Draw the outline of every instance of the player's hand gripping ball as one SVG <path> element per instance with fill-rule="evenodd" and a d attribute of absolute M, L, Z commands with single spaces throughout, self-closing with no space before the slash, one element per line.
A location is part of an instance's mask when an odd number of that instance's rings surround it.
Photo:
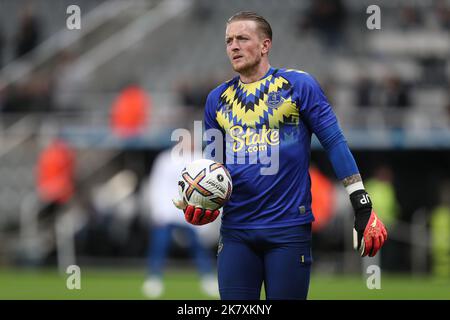
<path fill-rule="evenodd" d="M 180 199 L 173 200 L 176 207 L 184 211 L 186 221 L 195 225 L 203 225 L 214 221 L 219 214 L 219 209 L 223 207 L 230 197 L 232 192 L 232 182 L 230 174 L 223 164 L 207 159 L 199 159 L 189 164 L 186 168 L 182 170 L 178 183 Z"/>

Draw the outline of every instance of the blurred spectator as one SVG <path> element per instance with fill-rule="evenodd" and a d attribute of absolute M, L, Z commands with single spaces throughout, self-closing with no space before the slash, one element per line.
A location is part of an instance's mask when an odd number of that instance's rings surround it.
<path fill-rule="evenodd" d="M 41 25 L 39 20 L 36 16 L 32 9 L 31 5 L 25 5 L 20 13 L 18 32 L 16 36 L 15 58 L 18 58 L 28 53 L 34 49 L 38 45 L 40 41 L 41 31 Z"/>
<path fill-rule="evenodd" d="M 322 90 L 327 96 L 328 102 L 336 108 L 338 108 L 338 105 L 336 99 L 336 95 L 337 89 L 336 85 L 337 81 L 336 80 L 333 76 L 327 75 L 318 80 L 322 85 Z"/>
<path fill-rule="evenodd" d="M 335 190 L 332 181 L 321 172 L 315 165 L 311 165 L 309 171 L 311 179 L 312 208 L 315 220 L 312 225 L 313 231 L 317 232 L 325 228 L 332 218 L 334 205 L 334 194 Z"/>
<path fill-rule="evenodd" d="M 74 154 L 70 146 L 65 141 L 60 138 L 58 138 L 51 141 L 47 147 L 40 154 L 37 166 L 37 178 L 38 194 L 43 202 L 47 202 L 65 203 L 72 197 L 74 189 L 73 183 L 74 159 Z"/>
<path fill-rule="evenodd" d="M 450 30 L 450 5 L 444 0 L 437 1 L 437 2 L 435 6 L 435 15 L 440 26 L 445 30 Z"/>
<path fill-rule="evenodd" d="M 28 101 L 25 96 L 21 94 L 21 86 L 16 84 L 12 84 L 2 89 L 2 107 L 1 111 L 4 113 L 19 112 L 25 111 L 24 105 L 27 105 Z"/>
<path fill-rule="evenodd" d="M 376 89 L 376 87 L 374 83 L 371 79 L 366 76 L 361 76 L 358 80 L 356 84 L 356 103 L 358 107 L 370 107 L 374 105 L 374 96 Z"/>
<path fill-rule="evenodd" d="M 450 182 L 446 181 L 443 185 L 440 191 L 440 197 L 438 206 L 435 207 L 431 213 L 431 219 L 430 223 L 431 231 L 431 245 L 432 267 L 433 275 L 440 277 L 449 278 L 450 276 Z"/>
<path fill-rule="evenodd" d="M 447 64 L 447 60 L 443 58 L 432 55 L 428 55 L 430 56 L 425 56 L 418 59 L 417 64 L 421 67 L 422 71 L 421 79 L 420 80 L 420 84 L 427 86 L 440 86 L 445 85 L 449 83 L 449 79 L 446 70 Z"/>
<path fill-rule="evenodd" d="M 215 83 L 219 83 L 217 79 L 199 80 L 194 82 L 189 78 L 183 79 L 177 83 L 176 88 L 177 93 L 179 97 L 181 104 L 186 108 L 183 119 L 181 119 L 184 126 L 188 127 L 195 121 L 203 118 L 204 107 L 206 103 L 206 99 L 208 95 L 210 90 L 212 90 Z"/>
<path fill-rule="evenodd" d="M 156 298 L 162 295 L 164 290 L 163 279 L 163 271 L 165 260 L 168 255 L 173 236 L 177 231 L 183 235 L 184 242 L 189 247 L 190 253 L 195 259 L 196 266 L 201 277 L 201 288 L 209 296 L 218 297 L 218 290 L 217 281 L 213 271 L 213 256 L 205 242 L 204 232 L 214 232 L 218 235 L 218 230 L 215 230 L 217 224 L 208 224 L 200 227 L 189 224 L 184 220 L 184 215 L 172 204 L 172 199 L 178 198 L 178 183 L 179 176 L 185 165 L 195 159 L 202 158 L 201 153 L 192 153 L 194 147 L 190 145 L 190 141 L 183 141 L 183 159 L 174 159 L 171 150 L 167 150 L 159 154 L 155 160 L 148 184 L 148 201 L 152 227 L 148 255 L 148 277 L 143 286 L 143 293 L 150 298 Z"/>
<path fill-rule="evenodd" d="M 35 73 L 22 82 L 12 84 L 3 89 L 3 105 L 2 112 L 9 113 L 47 112 L 53 111 L 53 89 L 51 80 L 47 74 L 43 73 Z"/>
<path fill-rule="evenodd" d="M 202 82 L 199 84 L 196 82 L 194 82 L 196 85 L 192 87 L 192 80 L 188 79 L 179 83 L 177 89 L 178 92 L 181 97 L 183 105 L 192 108 L 199 109 L 203 110 L 206 102 L 206 98 L 211 88 L 211 84 L 216 82 L 205 82 L 207 83 Z"/>
<path fill-rule="evenodd" d="M 114 101 L 111 112 L 111 124 L 113 132 L 118 136 L 123 138 L 127 138 L 139 135 L 143 130 L 146 124 L 151 106 L 151 101 L 149 96 L 138 84 L 132 84 L 125 87 Z"/>
<path fill-rule="evenodd" d="M 77 110 L 78 107 L 77 103 L 84 84 L 85 80 L 73 67 L 76 57 L 75 53 L 69 50 L 63 50 L 58 55 L 55 67 L 52 73 L 52 80 L 54 88 L 54 99 L 55 107 L 59 110 Z"/>
<path fill-rule="evenodd" d="M 6 89 L 4 85 L 0 79 L 0 116 L 4 108 L 4 103 L 5 99 Z"/>
<path fill-rule="evenodd" d="M 44 205 L 43 209 L 40 213 L 41 217 L 53 216 L 61 207 L 70 201 L 74 193 L 74 178 L 75 156 L 74 152 L 67 142 L 60 138 L 53 138 L 40 153 L 36 167 L 36 181 L 37 193 L 40 200 Z"/>
<path fill-rule="evenodd" d="M 424 26 L 423 25 L 424 20 L 419 10 L 416 8 L 412 6 L 404 6 L 400 11 L 400 24 L 401 28 L 406 29 L 420 28 Z"/>
<path fill-rule="evenodd" d="M 138 198 L 136 193 L 138 185 L 138 178 L 136 173 L 127 169 L 116 172 L 104 182 L 94 185 L 90 194 L 90 199 L 85 202 L 90 213 L 89 222 L 84 229 L 77 235 L 80 248 L 85 254 L 113 256 L 116 255 L 128 255 L 134 248 L 129 246 L 129 241 L 132 237 L 136 238 L 140 235 L 132 233 L 132 227 L 138 212 Z"/>
<path fill-rule="evenodd" d="M 3 67 L 4 56 L 5 40 L 3 30 L 1 24 L 0 27 L 0 71 Z"/>
<path fill-rule="evenodd" d="M 374 209 L 381 220 L 384 222 L 388 232 L 394 227 L 399 217 L 399 209 L 394 186 L 394 178 L 392 170 L 388 165 L 379 165 L 374 171 L 373 175 L 364 184 L 366 188 L 367 192 L 369 192 L 372 200 L 375 205 Z M 387 269 L 392 267 L 395 265 L 396 257 L 396 252 L 392 240 L 386 242 L 379 255 L 372 258 L 367 258 L 363 261 L 365 266 L 363 270 L 367 270 L 367 266 L 372 264 L 381 265 Z"/>
<path fill-rule="evenodd" d="M 449 128 L 450 126 L 450 85 L 448 86 L 447 97 L 447 101 L 445 105 L 445 112 L 447 113 L 447 117 L 446 121 L 448 125 Z"/>
<path fill-rule="evenodd" d="M 340 44 L 344 39 L 343 34 L 347 11 L 342 0 L 318 0 L 314 1 L 311 1 L 310 8 L 306 15 L 300 22 L 300 32 L 312 29 L 318 32 L 322 38 L 324 44 L 335 47 Z"/>
<path fill-rule="evenodd" d="M 447 103 L 446 107 L 447 119 L 447 123 L 450 124 L 450 103 Z M 449 126 L 450 128 L 450 125 Z"/>
<path fill-rule="evenodd" d="M 209 0 L 195 0 L 194 5 L 194 12 L 193 10 L 195 21 L 200 23 L 204 23 L 208 22 L 211 17 L 212 11 L 211 4 Z"/>
<path fill-rule="evenodd" d="M 53 87 L 52 80 L 48 74 L 44 73 L 38 73 L 31 75 L 24 88 L 25 90 L 24 94 L 28 95 L 29 106 L 27 111 L 36 112 L 50 112 L 54 110 L 53 99 Z"/>
<path fill-rule="evenodd" d="M 381 87 L 380 97 L 380 106 L 392 107 L 403 108 L 411 106 L 410 95 L 410 89 L 408 85 L 397 75 L 393 74 L 394 75 L 387 76 L 384 80 Z"/>
<path fill-rule="evenodd" d="M 373 176 L 364 183 L 367 190 L 370 193 L 372 200 L 376 205 L 375 210 L 380 218 L 385 224 L 387 228 L 393 225 L 398 218 L 399 214 L 398 202 L 396 198 L 395 190 L 393 184 L 394 180 L 391 168 L 385 165 L 381 165 L 375 169 Z"/>
<path fill-rule="evenodd" d="M 410 97 L 411 93 L 410 86 L 406 83 L 396 74 L 393 74 L 386 76 L 379 85 L 365 75 L 359 78 L 355 87 L 356 93 L 356 104 L 360 107 L 386 107 L 405 108 L 411 105 Z"/>

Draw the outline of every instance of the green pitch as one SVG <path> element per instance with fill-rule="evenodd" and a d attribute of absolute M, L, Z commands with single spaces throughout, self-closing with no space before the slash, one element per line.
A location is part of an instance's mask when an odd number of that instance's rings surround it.
<path fill-rule="evenodd" d="M 81 290 L 69 290 L 66 286 L 66 280 L 69 275 L 61 274 L 54 270 L 35 271 L 6 269 L 0 270 L 0 299 L 146 299 L 141 293 L 141 286 L 145 276 L 144 270 L 127 270 L 87 269 L 81 268 Z M 366 279 L 356 276 L 335 276 L 323 274 L 313 274 L 310 287 L 309 299 L 443 299 L 450 300 L 450 279 L 445 280 L 426 277 L 418 278 L 402 275 L 383 275 L 381 281 L 381 290 L 369 290 L 366 286 Z M 197 273 L 191 270 L 178 271 L 172 270 L 167 272 L 165 277 L 166 293 L 161 299 L 210 299 L 200 291 Z"/>

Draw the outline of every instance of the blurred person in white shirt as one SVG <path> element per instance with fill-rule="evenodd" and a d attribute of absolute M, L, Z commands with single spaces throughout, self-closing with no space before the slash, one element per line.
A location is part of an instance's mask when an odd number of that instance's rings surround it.
<path fill-rule="evenodd" d="M 219 297 L 216 276 L 215 275 L 213 254 L 210 250 L 210 246 L 217 241 L 219 227 L 220 222 L 213 223 L 202 226 L 196 226 L 186 223 L 184 216 L 172 203 L 172 199 L 178 198 L 178 181 L 182 170 L 191 162 L 202 157 L 201 152 L 193 152 L 194 148 L 186 144 L 191 142 L 184 142 L 185 150 L 192 150 L 192 154 L 185 154 L 181 157 L 176 155 L 176 147 L 163 151 L 156 157 L 146 187 L 143 192 L 145 202 L 148 207 L 151 225 L 150 234 L 150 240 L 148 252 L 148 275 L 143 285 L 143 294 L 149 298 L 159 298 L 164 292 L 164 286 L 163 277 L 165 261 L 169 253 L 170 247 L 174 240 L 181 239 L 180 243 L 186 246 L 194 260 L 200 276 L 200 285 L 203 292 L 209 296 L 214 297 Z"/>

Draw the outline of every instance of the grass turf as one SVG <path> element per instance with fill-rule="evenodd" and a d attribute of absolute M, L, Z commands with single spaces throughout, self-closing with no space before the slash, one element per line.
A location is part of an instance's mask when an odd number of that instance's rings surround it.
<path fill-rule="evenodd" d="M 69 275 L 60 274 L 55 270 L 0 269 L 0 299 L 14 300 L 19 299 L 42 299 L 46 300 L 67 299 L 106 299 L 111 300 L 118 299 L 122 300 L 129 299 L 145 299 L 141 292 L 141 286 L 145 276 L 144 270 L 131 270 L 87 269 L 81 268 L 81 290 L 68 290 L 65 283 Z M 366 286 L 366 280 L 359 276 L 312 274 L 308 299 L 314 300 L 319 299 L 327 300 L 332 299 L 389 299 L 411 300 L 418 299 L 441 299 L 450 300 L 450 279 L 445 280 L 428 277 L 413 277 L 405 275 L 382 275 L 380 290 L 369 290 Z M 160 299 L 182 300 L 211 299 L 200 291 L 198 276 L 193 270 L 168 270 L 165 276 L 166 292 Z"/>

